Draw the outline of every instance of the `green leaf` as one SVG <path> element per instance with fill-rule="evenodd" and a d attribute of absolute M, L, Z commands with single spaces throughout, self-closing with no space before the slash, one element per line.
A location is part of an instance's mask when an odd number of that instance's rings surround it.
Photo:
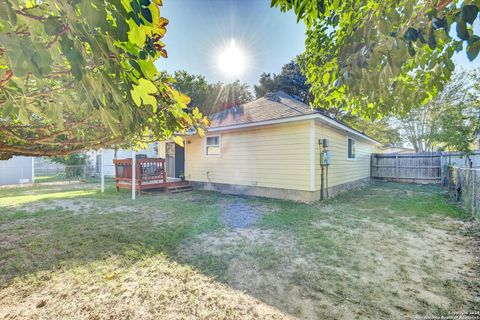
<path fill-rule="evenodd" d="M 467 23 L 472 24 L 474 24 L 473 23 L 477 17 L 478 13 L 478 7 L 475 5 L 463 5 L 461 13 L 461 19 Z"/>
<path fill-rule="evenodd" d="M 10 98 L 9 97 L 6 101 L 4 107 L 3 105 L 3 109 L 2 116 L 4 117 L 8 117 L 12 115 L 13 111 L 13 105 L 14 107 L 13 100 Z"/>
<path fill-rule="evenodd" d="M 475 35 L 469 43 L 467 47 L 467 56 L 470 61 L 472 61 L 478 56 L 480 49 L 480 37 L 479 37 Z"/>
<path fill-rule="evenodd" d="M 388 22 L 382 19 L 380 20 L 379 21 L 379 29 L 382 34 L 387 35 L 389 34 L 391 30 L 390 30 Z"/>
<path fill-rule="evenodd" d="M 179 136 L 173 136 L 172 138 L 175 143 L 182 147 L 184 146 L 183 138 Z"/>
<path fill-rule="evenodd" d="M 457 22 L 457 34 L 460 39 L 464 40 L 468 40 L 469 38 L 469 36 L 467 30 L 465 21 L 460 17 L 458 17 Z"/>
<path fill-rule="evenodd" d="M 150 23 L 154 22 L 153 21 L 151 12 L 149 8 L 142 8 L 141 11 L 143 17 Z"/>
<path fill-rule="evenodd" d="M 413 47 L 412 42 L 408 42 L 407 45 L 409 55 L 412 57 L 416 54 L 415 49 Z"/>
<path fill-rule="evenodd" d="M 327 72 L 325 72 L 323 76 L 323 83 L 326 87 L 329 83 L 330 77 L 330 74 Z"/>
<path fill-rule="evenodd" d="M 139 79 L 139 84 L 133 86 L 133 90 L 131 92 L 132 98 L 134 102 L 137 106 L 146 105 L 151 105 L 156 113 L 157 100 L 152 94 L 156 93 L 158 89 L 151 81 L 141 78 L 143 79 Z"/>
<path fill-rule="evenodd" d="M 130 27 L 130 31 L 128 33 L 128 37 L 129 41 L 130 41 L 136 45 L 141 48 L 145 45 L 146 37 L 146 35 L 142 28 L 136 25 L 133 21 L 134 20 L 129 20 L 133 23 L 129 23 Z"/>
<path fill-rule="evenodd" d="M 417 30 L 415 28 L 409 27 L 405 33 L 405 35 L 404 36 L 407 41 L 411 41 L 413 42 L 417 40 L 419 35 Z"/>
<path fill-rule="evenodd" d="M 195 107 L 192 112 L 192 116 L 193 114 L 194 118 L 199 119 L 203 118 L 202 117 L 202 115 L 197 107 Z"/>
<path fill-rule="evenodd" d="M 22 98 L 21 103 L 19 110 L 19 119 L 23 124 L 27 125 L 31 122 L 30 121 L 26 105 L 26 101 L 25 98 Z"/>
<path fill-rule="evenodd" d="M 114 112 L 114 111 L 109 108 L 101 108 L 100 114 L 103 123 L 108 126 L 115 136 L 119 136 L 120 135 L 120 131 L 119 130 L 118 125 L 120 122 L 117 115 Z"/>
<path fill-rule="evenodd" d="M 428 44 L 430 48 L 430 49 L 434 50 L 436 48 L 437 44 L 437 43 L 434 32 L 434 28 L 432 25 L 429 30 Z"/>
<path fill-rule="evenodd" d="M 63 26 L 59 20 L 55 17 L 50 17 L 44 22 L 45 33 L 50 36 L 53 36 L 57 34 L 61 31 Z"/>

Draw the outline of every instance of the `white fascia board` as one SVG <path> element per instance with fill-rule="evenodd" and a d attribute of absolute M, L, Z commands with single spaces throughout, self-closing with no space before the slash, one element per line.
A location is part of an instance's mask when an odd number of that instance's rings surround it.
<path fill-rule="evenodd" d="M 330 126 L 338 129 L 343 130 L 351 134 L 377 144 L 381 144 L 379 142 L 355 130 L 350 128 L 349 127 L 338 122 L 325 116 L 319 115 L 318 120 L 322 123 L 326 124 Z"/>
<path fill-rule="evenodd" d="M 336 128 L 349 132 L 349 133 L 367 140 L 379 145 L 379 142 L 338 122 L 323 115 L 319 113 L 315 114 L 305 115 L 301 116 L 270 120 L 257 122 L 234 125 L 222 127 L 214 127 L 207 130 L 209 132 L 216 132 L 233 130 L 245 128 L 277 124 L 299 121 L 314 119 L 316 119 L 323 123 Z"/>
<path fill-rule="evenodd" d="M 310 115 L 305 115 L 293 117 L 277 119 L 272 120 L 262 121 L 255 122 L 228 126 L 222 127 L 217 127 L 209 128 L 207 132 L 212 132 L 225 131 L 245 128 L 261 126 L 269 125 L 274 124 L 278 124 L 298 121 L 314 119 L 318 118 L 318 114 L 312 114 Z"/>

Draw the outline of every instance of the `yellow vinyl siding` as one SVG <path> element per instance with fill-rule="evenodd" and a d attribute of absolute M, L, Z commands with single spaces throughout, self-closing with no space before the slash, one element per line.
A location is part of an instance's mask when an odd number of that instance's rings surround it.
<path fill-rule="evenodd" d="M 328 186 L 332 187 L 365 178 L 370 177 L 370 156 L 375 150 L 376 146 L 374 142 L 350 134 L 344 130 L 333 128 L 316 120 L 302 121 L 235 130 L 208 134 L 210 136 L 220 135 L 221 156 L 205 156 L 205 139 L 197 136 L 189 136 L 185 138 L 185 165 L 186 179 L 192 181 L 275 188 L 307 191 L 320 190 L 321 176 L 319 139 L 329 139 L 331 155 L 331 163 L 328 174 Z M 348 136 L 356 141 L 356 158 L 352 160 L 348 159 Z M 311 167 L 310 156 L 311 142 L 314 143 L 314 178 L 313 185 L 310 177 Z M 165 142 L 161 141 L 158 148 L 160 157 L 165 158 Z M 311 128 L 314 134 L 313 140 L 310 139 Z"/>
<path fill-rule="evenodd" d="M 331 153 L 331 164 L 328 169 L 328 187 L 331 187 L 361 179 L 370 177 L 370 155 L 375 152 L 375 143 L 344 131 L 334 129 L 321 123 L 317 123 L 315 128 L 316 140 L 325 138 L 329 140 L 329 149 Z M 347 138 L 351 137 L 355 140 L 355 159 L 348 159 L 348 143 Z M 319 147 L 317 142 L 316 151 L 316 170 L 315 175 L 316 181 L 320 181 L 321 170 L 320 163 Z M 316 190 L 320 190 L 320 184 L 315 184 Z"/>
<path fill-rule="evenodd" d="M 205 139 L 195 136 L 186 138 L 186 179 L 194 181 L 277 188 L 297 190 L 309 190 L 310 177 L 309 162 L 309 131 L 308 120 L 303 122 L 289 123 L 273 125 L 256 128 L 249 128 L 219 133 L 221 137 L 221 157 L 211 157 L 205 156 Z M 218 133 L 210 133 L 211 137 Z"/>

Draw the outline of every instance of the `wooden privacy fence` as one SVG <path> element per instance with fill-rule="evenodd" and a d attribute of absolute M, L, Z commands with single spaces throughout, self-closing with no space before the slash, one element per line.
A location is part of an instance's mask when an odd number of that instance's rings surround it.
<path fill-rule="evenodd" d="M 480 151 L 476 151 L 467 156 L 460 152 L 438 152 L 430 153 L 380 154 L 372 154 L 371 161 L 371 177 L 377 179 L 404 182 L 429 183 L 446 183 L 447 167 L 452 166 L 465 168 L 469 167 L 480 168 Z"/>
<path fill-rule="evenodd" d="M 433 183 L 440 183 L 442 178 L 442 153 L 417 153 L 415 154 L 372 154 L 371 161 L 371 177 L 376 179 L 389 180 L 404 182 Z"/>

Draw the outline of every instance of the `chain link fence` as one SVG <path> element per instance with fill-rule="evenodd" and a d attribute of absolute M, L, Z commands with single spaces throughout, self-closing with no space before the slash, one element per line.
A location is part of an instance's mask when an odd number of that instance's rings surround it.
<path fill-rule="evenodd" d="M 480 168 L 471 168 L 450 166 L 446 171 L 446 178 L 444 181 L 445 186 L 457 201 L 459 201 L 466 211 L 471 213 L 473 218 L 480 220 Z"/>
<path fill-rule="evenodd" d="M 87 165 L 59 165 L 57 166 L 39 166 L 35 168 L 34 175 L 34 180 L 36 184 L 40 184 L 62 182 L 70 183 L 77 182 L 87 182 Z"/>

